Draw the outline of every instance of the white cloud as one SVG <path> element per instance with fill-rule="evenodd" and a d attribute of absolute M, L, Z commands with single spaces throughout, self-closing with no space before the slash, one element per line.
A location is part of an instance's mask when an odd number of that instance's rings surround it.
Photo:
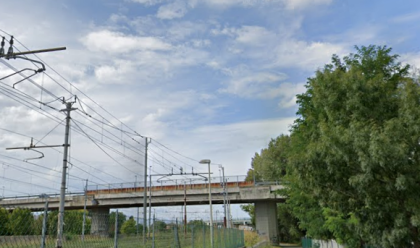
<path fill-rule="evenodd" d="M 411 13 L 410 13 L 398 16 L 391 19 L 393 22 L 398 23 L 404 23 L 416 21 L 419 19 L 420 19 L 420 12 L 413 12 Z"/>
<path fill-rule="evenodd" d="M 412 69 L 416 70 L 420 69 L 420 53 L 406 53 L 401 55 L 399 60 L 412 66 L 413 67 Z"/>
<path fill-rule="evenodd" d="M 186 133 L 179 133 L 179 140 L 171 140 L 171 146 L 187 150 L 193 157 L 202 158 L 210 158 L 215 163 L 220 163 L 224 165 L 226 170 L 226 175 L 244 175 L 250 167 L 251 160 L 255 153 L 261 149 L 266 147 L 271 138 L 274 138 L 281 134 L 287 134 L 295 118 L 287 118 L 247 121 L 227 124 L 225 125 L 212 125 L 200 126 Z M 188 142 L 184 139 L 188 136 Z"/>
<path fill-rule="evenodd" d="M 96 31 L 90 33 L 84 37 L 81 41 L 89 50 L 96 51 L 100 51 L 108 53 L 126 53 L 138 50 L 167 50 L 171 49 L 171 45 L 165 42 L 158 38 L 154 37 L 145 37 L 124 35 L 123 33 L 106 30 Z"/>
<path fill-rule="evenodd" d="M 172 3 L 166 5 L 160 6 L 158 10 L 157 17 L 161 19 L 171 19 L 180 18 L 184 16 L 187 12 L 187 7 L 185 2 L 179 0 Z"/>
<path fill-rule="evenodd" d="M 239 28 L 226 27 L 222 29 L 212 29 L 211 32 L 214 35 L 225 35 L 231 37 L 233 37 L 235 41 L 241 44 L 255 46 L 266 46 L 267 42 L 271 42 L 275 37 L 275 33 L 271 32 L 264 27 L 258 26 L 243 26 Z"/>
<path fill-rule="evenodd" d="M 155 5 L 166 1 L 168 0 L 126 0 L 128 1 L 137 3 L 147 5 Z"/>
<path fill-rule="evenodd" d="M 211 6 L 226 8 L 230 7 L 239 6 L 245 7 L 268 6 L 276 5 L 279 6 L 283 6 L 287 10 L 301 10 L 310 8 L 314 6 L 321 5 L 326 5 L 331 4 L 334 0 L 228 0 L 230 1 L 222 0 L 204 0 L 205 3 Z"/>
<path fill-rule="evenodd" d="M 286 74 L 277 74 L 265 72 L 261 72 L 257 73 L 251 73 L 245 76 L 233 75 L 233 78 L 227 84 L 226 88 L 218 90 L 223 93 L 228 93 L 237 95 L 242 97 L 251 98 L 264 98 L 269 95 L 266 93 L 269 92 L 273 86 L 273 84 L 280 82 L 286 78 Z"/>
<path fill-rule="evenodd" d="M 288 108 L 296 106 L 296 94 L 304 93 L 305 88 L 303 83 L 295 83 L 283 82 L 287 77 L 287 75 L 282 73 L 258 72 L 251 72 L 245 67 L 234 70 L 230 69 L 224 69 L 226 74 L 230 74 L 231 78 L 230 80 L 224 83 L 224 88 L 219 89 L 219 93 L 224 93 L 236 95 L 244 98 L 255 99 L 278 99 L 279 103 L 279 108 Z"/>
<path fill-rule="evenodd" d="M 333 2 L 333 0 L 282 0 L 287 10 L 296 10 L 308 8 L 318 5 L 327 5 Z"/>
<path fill-rule="evenodd" d="M 296 40 L 290 40 L 284 41 L 277 46 L 274 52 L 276 58 L 273 66 L 286 67 L 298 67 L 302 69 L 312 71 L 318 68 L 323 66 L 324 64 L 329 63 L 332 55 L 336 54 L 340 55 L 348 53 L 347 48 L 345 45 L 331 43 L 325 42 L 311 42 Z"/>

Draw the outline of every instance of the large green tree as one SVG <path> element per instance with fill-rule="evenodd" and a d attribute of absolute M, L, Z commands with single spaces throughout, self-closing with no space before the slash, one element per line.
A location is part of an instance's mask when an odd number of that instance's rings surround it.
<path fill-rule="evenodd" d="M 34 217 L 29 209 L 21 209 L 17 208 L 19 209 L 14 209 L 12 213 L 9 215 L 8 228 L 11 234 L 16 235 L 32 235 L 34 231 L 33 229 L 35 220 Z"/>
<path fill-rule="evenodd" d="M 260 153 L 256 153 L 252 160 L 251 166 L 252 168 L 248 171 L 246 181 L 256 181 L 256 183 L 267 181 L 270 182 L 282 182 L 286 174 L 286 170 L 288 161 L 288 151 L 290 148 L 290 137 L 287 135 L 281 135 L 276 138 L 271 140 L 266 148 L 262 149 Z M 292 214 L 288 205 L 284 204 L 278 204 L 277 208 L 279 235 L 280 240 L 284 242 L 294 242 L 299 240 L 303 233 L 298 226 L 298 219 Z M 255 224 L 255 209 L 253 204 L 241 205 L 242 210 L 246 211 L 250 215 L 253 226 Z"/>
<path fill-rule="evenodd" d="M 9 211 L 4 208 L 0 208 L 0 236 L 10 235 L 9 225 L 9 221 L 10 215 Z"/>
<path fill-rule="evenodd" d="M 136 234 L 136 230 L 137 230 L 136 226 L 136 222 L 133 217 L 134 216 L 130 216 L 129 219 L 122 224 L 121 231 L 122 234 L 128 234 L 126 235 Z M 141 230 L 142 232 L 142 229 Z"/>
<path fill-rule="evenodd" d="M 115 226 L 116 216 L 117 212 L 112 212 L 110 213 L 109 222 L 109 233 L 110 235 L 114 235 L 115 230 Z M 121 228 L 124 223 L 125 222 L 127 218 L 125 214 L 121 212 L 118 212 L 118 233 L 121 233 Z"/>
<path fill-rule="evenodd" d="M 356 47 L 356 53 L 343 58 L 343 60 L 333 55 L 332 63 L 317 71 L 315 77 L 307 79 L 306 92 L 298 96 L 299 116 L 292 129 L 292 140 L 293 152 L 289 157 L 288 173 L 294 180 L 296 188 L 312 199 L 315 205 L 319 206 L 325 221 L 324 226 L 333 233 L 334 237 L 352 247 L 359 247 L 366 242 L 384 247 L 409 247 L 412 243 L 416 248 L 420 247 L 419 235 L 420 215 L 420 180 L 418 176 L 420 172 L 420 88 L 418 82 L 409 77 L 409 66 L 398 63 L 398 55 L 392 55 L 390 48 L 378 46 Z M 300 196 L 297 191 L 292 197 Z"/>

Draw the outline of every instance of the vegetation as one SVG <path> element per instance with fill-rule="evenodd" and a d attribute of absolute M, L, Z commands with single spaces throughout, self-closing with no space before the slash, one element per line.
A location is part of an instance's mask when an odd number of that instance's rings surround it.
<path fill-rule="evenodd" d="M 246 180 L 250 181 L 254 180 L 258 182 L 265 181 L 278 181 L 283 182 L 286 175 L 286 171 L 288 163 L 288 152 L 290 148 L 291 142 L 290 136 L 286 135 L 280 135 L 280 136 L 270 141 L 267 148 L 262 149 L 260 153 L 256 153 L 251 164 L 252 168 L 248 171 Z M 298 226 L 298 220 L 291 212 L 291 210 L 287 204 L 277 204 L 277 216 L 279 220 L 278 224 L 280 239 L 284 242 L 299 242 L 300 239 L 304 234 Z M 253 204 L 241 205 L 242 210 L 246 211 L 251 217 L 252 224 L 255 225 L 255 217 Z"/>
<path fill-rule="evenodd" d="M 411 247 L 420 248 L 420 236 L 419 232 L 420 220 L 420 180 L 418 176 L 420 169 L 420 86 L 418 80 L 409 75 L 409 66 L 400 64 L 397 60 L 399 56 L 391 54 L 391 49 L 384 46 L 355 47 L 357 52 L 341 59 L 334 55 L 331 63 L 318 70 L 314 77 L 307 79 L 306 92 L 297 96 L 298 110 L 298 118 L 292 127 L 290 136 L 281 136 L 270 142 L 269 146 L 254 157 L 248 179 L 255 178 L 259 180 L 283 180 L 288 188 L 281 194 L 287 194 L 288 198 L 284 208 L 297 222 L 290 222 L 282 233 L 287 233 L 288 227 L 292 228 L 297 223 L 300 230 L 310 237 L 320 239 L 333 238 L 349 247 L 361 247 L 366 244 L 384 247 Z M 290 234 L 297 234 L 295 230 L 290 230 Z"/>

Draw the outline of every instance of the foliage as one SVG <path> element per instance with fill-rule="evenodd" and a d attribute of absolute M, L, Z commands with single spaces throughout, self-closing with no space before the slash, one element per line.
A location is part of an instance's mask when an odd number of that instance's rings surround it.
<path fill-rule="evenodd" d="M 130 216 L 128 220 L 125 222 L 123 224 L 121 228 L 121 233 L 124 234 L 136 234 L 137 231 L 136 222 L 133 217 L 134 216 Z M 141 226 L 141 230 L 142 232 L 142 227 L 144 226 Z M 140 232 L 140 229 L 139 230 Z"/>
<path fill-rule="evenodd" d="M 12 213 L 9 215 L 8 228 L 11 234 L 16 235 L 33 235 L 34 218 L 30 210 L 28 209 L 21 209 L 17 208 L 19 209 L 14 209 Z"/>
<path fill-rule="evenodd" d="M 155 220 L 153 224 L 155 229 L 155 231 L 162 231 L 166 229 L 167 224 L 165 222 L 161 221 L 159 221 Z"/>
<path fill-rule="evenodd" d="M 115 230 L 116 212 L 111 212 L 109 216 L 109 230 L 108 232 L 110 236 L 114 235 Z M 126 220 L 126 216 L 124 213 L 120 212 L 118 212 L 118 229 L 117 233 L 121 233 L 121 228 L 123 224 Z"/>
<path fill-rule="evenodd" d="M 420 247 L 419 237 L 420 213 L 420 198 L 417 194 L 420 190 L 420 182 L 417 175 L 420 171 L 420 101 L 420 88 L 418 83 L 408 77 L 409 65 L 404 66 L 397 62 L 398 55 L 391 55 L 391 48 L 375 46 L 356 48 L 357 52 L 341 59 L 333 55 L 332 63 L 317 71 L 315 77 L 309 78 L 306 85 L 307 91 L 297 97 L 299 119 L 293 125 L 291 139 L 293 152 L 290 156 L 287 171 L 294 184 L 290 186 L 291 191 L 295 191 L 290 200 L 297 207 L 299 203 L 307 204 L 300 194 L 312 199 L 316 211 L 321 212 L 325 219 L 323 226 L 331 232 L 336 239 L 346 243 L 350 247 L 359 247 L 366 242 L 384 247 L 408 247 L 412 242 L 416 248 Z M 301 225 L 308 227 L 317 225 L 308 218 Z"/>
<path fill-rule="evenodd" d="M 204 221 L 200 219 L 201 220 L 196 219 L 198 220 L 192 220 L 188 222 L 188 225 L 201 226 L 205 225 L 205 222 Z"/>
<path fill-rule="evenodd" d="M 1 228 L 0 235 L 8 235 L 10 234 L 9 225 L 9 217 L 10 213 L 5 209 L 4 208 L 0 208 L 0 226 Z"/>
<path fill-rule="evenodd" d="M 248 213 L 248 214 L 251 218 L 251 223 L 254 227 L 256 223 L 255 220 L 255 208 L 254 204 L 246 204 L 244 205 L 240 205 L 240 208 L 244 211 Z"/>
<path fill-rule="evenodd" d="M 276 181 L 281 180 L 286 173 L 287 157 L 287 150 L 290 145 L 290 137 L 286 135 L 279 135 L 276 139 L 272 139 L 269 143 L 267 148 L 262 149 L 260 153 L 256 153 L 252 159 L 251 168 L 247 174 L 246 181 L 257 181 L 255 182 L 264 181 Z"/>
<path fill-rule="evenodd" d="M 272 139 L 269 143 L 267 148 L 262 149 L 260 153 L 256 153 L 252 161 L 252 169 L 248 171 L 247 178 L 246 180 L 251 181 L 255 180 L 257 183 L 261 181 L 281 181 L 284 183 L 288 161 L 289 152 L 291 143 L 289 135 L 279 135 L 276 139 Z M 283 204 L 278 204 L 277 209 L 277 213 L 279 221 L 278 223 L 280 239 L 286 242 L 291 242 L 298 241 L 303 234 L 298 225 L 298 219 L 291 213 L 291 209 L 287 206 Z M 255 226 L 255 208 L 251 203 L 246 205 L 241 205 L 241 209 L 248 213 L 250 215 L 252 224 Z"/>
<path fill-rule="evenodd" d="M 247 247 L 252 247 L 257 244 L 260 240 L 260 239 L 259 235 L 255 232 L 249 231 L 244 231 L 245 245 Z"/>
<path fill-rule="evenodd" d="M 64 212 L 64 221 L 63 232 L 67 234 L 71 234 L 80 235 L 82 234 L 83 226 L 83 210 L 69 210 Z M 47 216 L 47 233 L 50 235 L 57 235 L 58 215 L 58 211 L 50 211 Z M 85 234 L 90 233 L 91 224 L 91 220 L 92 219 L 88 218 L 88 213 L 86 213 Z M 43 214 L 38 219 L 42 220 L 37 220 L 37 224 L 39 221 L 42 229 L 42 224 Z"/>

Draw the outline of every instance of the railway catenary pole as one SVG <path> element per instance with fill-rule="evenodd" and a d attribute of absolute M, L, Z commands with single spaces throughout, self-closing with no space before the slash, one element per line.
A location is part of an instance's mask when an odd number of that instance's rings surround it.
<path fill-rule="evenodd" d="M 146 230 L 145 230 L 147 223 L 147 171 L 148 151 L 148 146 L 151 141 L 151 139 L 147 137 L 143 137 L 145 138 L 145 151 L 144 170 L 144 184 L 143 193 L 144 191 L 143 198 L 143 244 L 147 243 L 146 242 Z"/>
<path fill-rule="evenodd" d="M 56 248 L 62 248 L 63 231 L 64 219 L 64 210 L 65 198 L 66 182 L 67 170 L 68 154 L 69 142 L 70 122 L 71 118 L 70 115 L 71 111 L 77 109 L 72 108 L 73 102 L 66 102 L 66 109 L 61 110 L 66 112 L 66 116 L 65 137 L 64 144 L 63 161 L 62 176 L 60 192 L 60 200 L 58 218 L 57 233 Z"/>

